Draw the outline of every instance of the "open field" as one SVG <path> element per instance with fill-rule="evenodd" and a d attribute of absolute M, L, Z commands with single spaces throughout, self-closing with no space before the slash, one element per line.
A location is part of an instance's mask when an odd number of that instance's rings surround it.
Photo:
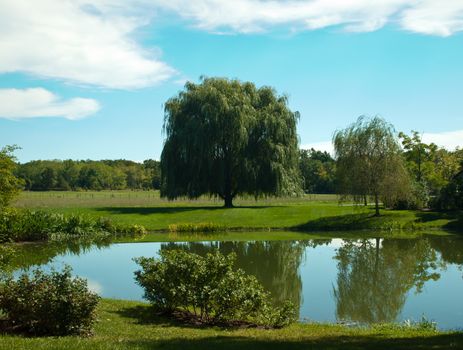
<path fill-rule="evenodd" d="M 422 330 L 397 326 L 377 326 L 370 328 L 350 328 L 338 325 L 310 324 L 298 323 L 284 329 L 270 330 L 250 328 L 244 329 L 226 329 L 215 327 L 202 327 L 182 325 L 176 322 L 156 316 L 146 303 L 112 300 L 102 300 L 98 310 L 98 322 L 95 329 L 95 335 L 89 338 L 67 337 L 58 338 L 54 337 L 30 338 L 6 335 L 0 336 L 0 349 L 139 349 L 250 349 L 254 350 L 263 349 L 396 349 L 461 349 L 463 345 L 463 333 L 442 333 L 431 330 Z"/>
<path fill-rule="evenodd" d="M 463 231 L 463 214 L 459 212 L 399 211 L 382 210 L 382 217 L 372 217 L 373 211 L 371 207 L 355 206 L 350 203 L 340 204 L 336 195 L 308 195 L 297 198 L 273 198 L 269 199 L 239 198 L 235 201 L 235 208 L 229 209 L 222 208 L 222 201 L 208 198 L 202 198 L 192 201 L 187 199 L 174 201 L 169 201 L 159 198 L 159 193 L 152 191 L 104 191 L 100 192 L 23 192 L 14 206 L 41 209 L 64 213 L 77 213 L 95 217 L 109 217 L 115 222 L 122 224 L 141 224 L 151 231 L 167 231 L 170 224 L 193 223 L 213 223 L 233 230 L 300 230 L 313 232 L 357 230 L 408 231 L 432 231 L 436 230 L 453 231 Z"/>

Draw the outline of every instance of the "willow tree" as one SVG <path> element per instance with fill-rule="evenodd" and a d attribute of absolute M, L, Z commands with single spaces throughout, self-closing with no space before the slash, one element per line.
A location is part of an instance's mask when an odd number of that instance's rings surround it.
<path fill-rule="evenodd" d="M 219 197 L 224 200 L 225 207 L 232 207 L 234 198 L 239 194 L 249 194 L 258 197 L 262 195 L 277 195 L 300 192 L 300 183 L 298 172 L 298 144 L 296 130 L 296 124 L 299 114 L 290 110 L 287 105 L 287 98 L 277 94 L 273 88 L 267 87 L 256 88 L 253 83 L 219 78 L 202 78 L 199 84 L 187 83 L 184 90 L 166 102 L 164 128 L 166 138 L 161 157 L 161 195 L 170 199 L 185 196 L 193 199 L 205 194 Z"/>
<path fill-rule="evenodd" d="M 379 204 L 381 200 L 388 204 L 392 204 L 402 199 L 407 199 L 410 191 L 410 179 L 401 154 L 401 150 L 393 126 L 380 117 L 369 118 L 359 117 L 357 121 L 345 129 L 335 133 L 333 140 L 337 164 L 336 171 L 339 193 L 345 197 L 353 198 L 355 202 L 366 202 L 366 198 L 371 197 L 375 203 L 375 215 L 380 216 Z"/>

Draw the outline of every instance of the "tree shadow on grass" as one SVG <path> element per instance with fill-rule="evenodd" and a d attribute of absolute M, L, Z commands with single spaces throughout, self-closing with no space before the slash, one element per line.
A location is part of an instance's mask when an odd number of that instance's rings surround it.
<path fill-rule="evenodd" d="M 144 325 L 149 324 L 160 326 L 168 327 L 173 326 L 177 326 L 182 325 L 176 320 L 160 314 L 151 306 L 138 305 L 115 310 L 117 311 L 110 311 L 122 317 L 136 320 L 136 323 Z"/>
<path fill-rule="evenodd" d="M 387 338 L 379 336 L 329 336 L 290 341 L 254 339 L 249 337 L 223 336 L 200 338 L 201 339 L 183 338 L 179 337 L 175 339 L 158 341 L 152 340 L 126 341 L 124 345 L 128 348 L 135 347 L 138 349 L 180 349 L 184 350 L 207 349 L 238 349 L 242 350 L 295 349 L 345 349 L 349 350 L 354 349 L 396 349 L 400 350 L 405 349 L 415 349 L 419 350 L 432 349 L 436 350 L 453 349 L 462 349 L 463 345 L 463 334 L 459 333 L 423 337 Z"/>
<path fill-rule="evenodd" d="M 432 223 L 433 221 L 444 220 L 449 220 L 449 222 L 442 227 L 447 230 L 456 232 L 463 233 L 463 211 L 431 211 L 429 212 L 421 212 L 417 214 L 418 219 L 415 221 L 418 223 Z"/>
<path fill-rule="evenodd" d="M 230 209 L 226 209 L 222 206 L 180 206 L 178 207 L 102 207 L 94 208 L 98 211 L 110 212 L 113 214 L 137 214 L 141 215 L 162 214 L 176 214 L 184 212 L 203 210 L 210 211 L 222 210 L 245 209 L 258 209 L 275 208 L 279 206 L 236 206 Z"/>
<path fill-rule="evenodd" d="M 416 219 L 408 221 L 399 215 L 400 212 L 389 210 L 386 215 L 376 217 L 373 212 L 367 213 L 349 214 L 318 218 L 292 228 L 299 231 L 324 231 L 379 230 L 391 230 L 395 229 L 414 230 L 431 229 L 433 226 L 433 222 L 440 220 L 448 220 L 447 224 L 434 226 L 453 232 L 458 232 L 463 233 L 463 212 L 459 211 L 440 212 L 434 211 L 428 211 L 416 212 Z M 421 227 L 419 225 L 426 225 Z"/>
<path fill-rule="evenodd" d="M 169 327 L 173 326 L 177 327 L 202 329 L 210 327 L 216 327 L 222 329 L 228 329 L 228 330 L 240 328 L 257 328 L 258 326 L 254 324 L 245 322 L 221 323 L 208 324 L 200 321 L 198 317 L 188 312 L 179 311 L 172 315 L 164 315 L 159 313 L 151 306 L 136 305 L 136 306 L 124 308 L 113 312 L 122 317 L 136 320 L 136 324 L 146 325 L 148 324 L 163 327 Z"/>
<path fill-rule="evenodd" d="M 332 231 L 357 230 L 374 229 L 380 218 L 374 216 L 374 213 L 360 213 L 358 214 L 348 214 L 335 216 L 323 217 L 309 221 L 303 224 L 293 227 L 293 229 L 300 231 Z"/>

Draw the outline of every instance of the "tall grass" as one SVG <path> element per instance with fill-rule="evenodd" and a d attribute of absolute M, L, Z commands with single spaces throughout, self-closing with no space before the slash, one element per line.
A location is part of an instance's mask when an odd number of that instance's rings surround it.
<path fill-rule="evenodd" d="M 206 233 L 219 232 L 223 232 L 227 230 L 226 226 L 210 222 L 205 223 L 188 223 L 172 224 L 168 226 L 170 233 Z"/>
<path fill-rule="evenodd" d="M 40 210 L 35 210 L 15 209 L 9 208 L 4 210 L 0 211 L 0 243 L 5 242 L 14 242 L 59 240 L 79 238 L 92 239 L 122 235 L 133 235 L 138 236 L 143 235 L 147 232 L 142 225 L 117 225 L 107 218 L 94 218 L 82 215 L 75 214 L 67 215 Z"/>

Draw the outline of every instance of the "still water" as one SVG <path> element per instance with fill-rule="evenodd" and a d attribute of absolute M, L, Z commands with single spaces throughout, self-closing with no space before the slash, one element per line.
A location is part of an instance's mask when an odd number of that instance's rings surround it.
<path fill-rule="evenodd" d="M 134 271 L 138 269 L 132 258 L 142 256 L 157 256 L 159 251 L 165 249 L 182 249 L 199 254 L 204 254 L 218 248 L 222 253 L 234 252 L 237 257 L 237 266 L 256 276 L 273 296 L 276 303 L 289 298 L 298 306 L 300 319 L 324 322 L 353 322 L 358 323 L 389 322 L 408 320 L 420 320 L 422 316 L 437 322 L 439 329 L 463 329 L 463 239 L 455 237 L 430 237 L 415 239 L 380 239 L 346 240 L 339 239 L 294 241 L 210 242 L 178 243 L 134 243 L 93 246 L 27 246 L 17 257 L 17 266 L 40 265 L 47 269 L 51 267 L 60 268 L 65 264 L 70 265 L 76 275 L 88 279 L 90 287 L 104 297 L 122 299 L 143 300 L 143 291 L 134 281 Z"/>

